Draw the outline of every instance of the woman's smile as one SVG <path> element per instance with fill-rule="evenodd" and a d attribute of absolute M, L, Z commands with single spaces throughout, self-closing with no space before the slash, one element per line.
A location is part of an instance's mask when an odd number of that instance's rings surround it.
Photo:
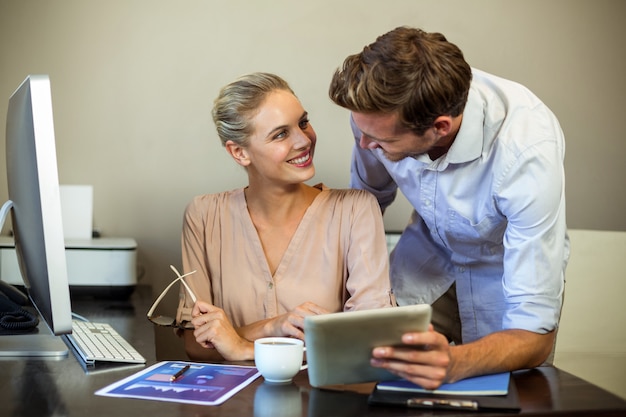
<path fill-rule="evenodd" d="M 312 162 L 311 152 L 310 151 L 306 151 L 305 153 L 298 156 L 297 157 L 287 161 L 287 163 L 297 166 L 298 166 L 302 167 L 310 165 Z"/>

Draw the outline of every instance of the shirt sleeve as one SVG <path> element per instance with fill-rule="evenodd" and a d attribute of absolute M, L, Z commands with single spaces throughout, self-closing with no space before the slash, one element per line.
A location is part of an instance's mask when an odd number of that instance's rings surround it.
<path fill-rule="evenodd" d="M 209 225 L 206 220 L 212 218 L 210 211 L 215 211 L 215 205 L 202 201 L 210 196 L 201 196 L 195 198 L 186 208 L 184 215 L 181 241 L 183 269 L 180 273 L 197 272 L 185 278 L 187 283 L 198 300 L 213 303 L 206 246 L 206 235 L 212 235 L 206 231 Z M 191 320 L 191 310 L 194 303 L 185 287 L 181 285 L 177 315 L 177 322 Z"/>
<path fill-rule="evenodd" d="M 554 330 L 559 321 L 564 285 L 564 270 L 569 254 L 569 243 L 566 230 L 564 182 L 562 141 L 556 141 L 552 138 L 537 143 L 524 151 L 503 177 L 498 198 L 498 204 L 508 221 L 503 241 L 504 247 L 504 269 L 503 286 L 507 307 L 503 320 L 503 329 L 517 328 L 542 333 Z"/>
<path fill-rule="evenodd" d="M 369 193 L 363 191 L 351 190 L 355 197 L 351 206 L 351 217 L 348 241 L 347 261 L 348 276 L 346 284 L 346 289 L 348 296 L 344 306 L 344 311 L 389 307 L 395 304 L 392 291 L 390 285 L 388 255 L 382 215 L 376 199 Z"/>

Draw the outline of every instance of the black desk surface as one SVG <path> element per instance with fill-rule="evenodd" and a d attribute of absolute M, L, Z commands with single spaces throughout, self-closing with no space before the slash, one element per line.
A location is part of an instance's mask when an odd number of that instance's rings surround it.
<path fill-rule="evenodd" d="M 144 367 L 106 367 L 87 372 L 71 354 L 62 360 L 22 359 L 0 361 L 0 416 L 26 416 L 30 417 L 65 416 L 94 417 L 103 416 L 166 417 L 185 416 L 324 416 L 373 416 L 468 415 L 468 413 L 437 412 L 367 405 L 367 396 L 374 385 L 368 384 L 341 387 L 331 390 L 314 389 L 308 383 L 306 370 L 298 374 L 291 385 L 276 386 L 264 383 L 260 378 L 220 406 L 202 406 L 144 400 L 95 396 L 95 391 L 136 372 Z M 557 368 L 544 367 L 531 370 L 516 372 L 513 377 L 520 399 L 523 414 L 538 416 L 558 415 L 603 416 L 626 416 L 626 401 L 602 389 Z M 126 301 L 82 299 L 73 301 L 73 311 L 91 320 L 108 322 L 146 357 L 148 366 L 156 363 L 153 327 L 144 316 L 152 300 L 149 289 L 141 287 Z M 479 413 L 485 416 L 500 415 L 492 413 Z"/>

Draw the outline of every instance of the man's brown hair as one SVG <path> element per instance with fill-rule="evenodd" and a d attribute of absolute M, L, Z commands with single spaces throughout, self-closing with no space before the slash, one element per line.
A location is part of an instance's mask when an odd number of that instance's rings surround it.
<path fill-rule="evenodd" d="M 340 106 L 359 113 L 390 113 L 397 112 L 402 123 L 409 129 L 420 135 L 433 125 L 436 118 L 442 115 L 458 116 L 462 113 L 466 102 L 472 76 L 470 65 L 464 59 L 462 51 L 439 33 L 428 33 L 422 30 L 403 26 L 395 29 L 377 38 L 375 42 L 365 47 L 362 52 L 347 57 L 342 66 L 334 73 L 329 90 L 329 97 Z"/>

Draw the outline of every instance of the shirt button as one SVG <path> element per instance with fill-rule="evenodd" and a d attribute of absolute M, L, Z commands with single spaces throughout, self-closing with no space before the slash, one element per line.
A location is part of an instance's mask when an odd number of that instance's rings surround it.
<path fill-rule="evenodd" d="M 424 200 L 424 204 L 427 208 L 428 207 L 431 205 L 431 201 L 429 200 Z"/>
<path fill-rule="evenodd" d="M 460 273 L 464 273 L 466 269 L 465 267 L 459 267 L 458 270 Z"/>

